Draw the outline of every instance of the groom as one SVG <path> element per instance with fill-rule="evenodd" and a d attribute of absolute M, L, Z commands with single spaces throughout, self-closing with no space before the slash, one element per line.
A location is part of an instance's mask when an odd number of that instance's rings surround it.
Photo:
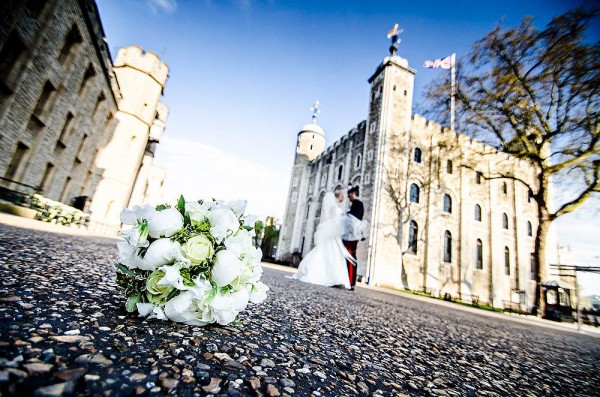
<path fill-rule="evenodd" d="M 364 214 L 364 207 L 362 202 L 358 199 L 359 193 L 359 189 L 357 185 L 356 187 L 349 188 L 348 193 L 348 197 L 351 202 L 351 206 L 348 215 L 351 224 L 354 225 L 343 237 L 343 242 L 345 247 L 356 262 L 356 254 L 357 244 L 361 237 L 359 231 L 360 226 L 359 226 Z M 354 290 L 357 277 L 357 265 L 353 264 L 351 261 L 347 260 L 347 265 L 351 289 Z"/>

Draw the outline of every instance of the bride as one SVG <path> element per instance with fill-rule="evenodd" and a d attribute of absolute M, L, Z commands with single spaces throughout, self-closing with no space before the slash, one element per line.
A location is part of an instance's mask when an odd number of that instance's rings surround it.
<path fill-rule="evenodd" d="M 303 259 L 299 264 L 298 271 L 292 278 L 305 282 L 325 286 L 335 286 L 340 285 L 350 290 L 350 287 L 346 259 L 354 260 L 343 245 L 341 237 L 344 233 L 345 214 L 340 205 L 343 200 L 343 195 L 339 192 L 334 193 L 328 192 L 323 198 L 320 221 L 315 233 L 315 246 Z"/>

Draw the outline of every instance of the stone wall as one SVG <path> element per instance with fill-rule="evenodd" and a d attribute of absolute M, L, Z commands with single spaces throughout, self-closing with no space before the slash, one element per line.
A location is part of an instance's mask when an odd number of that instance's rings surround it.
<path fill-rule="evenodd" d="M 109 141 L 115 126 L 113 116 L 116 112 L 119 91 L 111 69 L 111 61 L 95 4 L 91 1 L 9 1 L 0 3 L 0 56 L 2 64 L 0 69 L 0 176 L 41 189 L 46 197 L 72 205 L 73 197 L 85 195 L 90 196 L 95 190 L 103 172 L 93 163 L 97 153 Z M 3 181 L 3 186 L 18 190 L 20 185 Z"/>

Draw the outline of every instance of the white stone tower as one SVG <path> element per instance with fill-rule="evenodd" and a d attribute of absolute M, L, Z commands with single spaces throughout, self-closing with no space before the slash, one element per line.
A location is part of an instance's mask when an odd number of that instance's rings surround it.
<path fill-rule="evenodd" d="M 398 226 L 393 224 L 397 216 L 389 216 L 394 213 L 394 205 L 385 194 L 387 173 L 400 166 L 407 155 L 397 143 L 407 148 L 410 137 L 410 129 L 415 70 L 409 67 L 407 60 L 396 55 L 399 31 L 396 24 L 388 36 L 392 40 L 390 55 L 385 58 L 368 81 L 371 85 L 368 122 L 364 150 L 365 158 L 363 174 L 374 175 L 369 183 L 364 183 L 361 187 L 361 197 L 365 198 L 365 218 L 370 224 L 368 244 L 359 244 L 357 255 L 359 263 L 367 265 L 365 270 L 359 268 L 359 274 L 365 274 L 368 283 L 371 278 L 400 280 L 399 267 L 395 260 L 400 256 L 400 249 L 394 237 L 390 237 L 389 230 Z M 376 258 L 378 262 L 375 267 Z"/>
<path fill-rule="evenodd" d="M 97 166 L 104 169 L 103 178 L 98 186 L 91 204 L 92 222 L 97 227 L 102 227 L 104 232 L 112 232 L 118 230 L 120 226 L 119 214 L 121 210 L 130 204 L 135 183 L 148 161 L 144 162 L 144 156 L 148 157 L 147 148 L 150 140 L 150 146 L 156 145 L 156 139 L 151 137 L 151 130 L 156 127 L 158 121 L 164 125 L 166 118 L 166 107 L 160 102 L 169 72 L 167 65 L 155 54 L 144 50 L 136 45 L 120 49 L 114 64 L 114 70 L 122 95 L 115 118 L 118 123 L 111 141 L 101 152 L 97 159 Z M 141 179 L 139 183 L 146 184 Z"/>
<path fill-rule="evenodd" d="M 288 199 L 284 216 L 283 225 L 294 225 L 292 230 L 284 230 L 280 233 L 280 237 L 278 245 L 278 252 L 283 253 L 283 252 L 302 253 L 305 241 L 305 236 L 302 236 L 302 230 L 303 222 L 300 220 L 305 217 L 309 208 L 303 208 L 301 198 L 306 196 L 309 188 L 308 181 L 310 174 L 309 162 L 323 153 L 325 146 L 325 135 L 324 130 L 317 124 L 318 104 L 317 100 L 312 108 L 313 112 L 312 123 L 306 124 L 298 134 L 297 145 L 288 194 Z"/>

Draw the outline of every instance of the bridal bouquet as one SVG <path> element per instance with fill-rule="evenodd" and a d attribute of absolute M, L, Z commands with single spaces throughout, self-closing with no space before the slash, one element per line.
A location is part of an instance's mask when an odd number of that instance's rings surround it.
<path fill-rule="evenodd" d="M 262 270 L 260 263 L 262 255 L 261 250 L 252 245 L 255 218 L 244 214 L 246 202 L 196 201 L 186 202 L 182 195 L 174 209 L 167 205 L 135 207 L 123 210 L 120 216 L 123 224 L 133 226 L 119 234 L 127 241 L 117 243 L 119 254 L 119 262 L 115 264 L 117 271 L 117 282 L 123 289 L 127 297 L 126 308 L 130 313 L 136 311 L 142 316 L 202 326 L 214 322 L 223 325 L 239 323 L 238 314 L 246 308 L 249 302 L 260 303 L 266 299 L 268 287 L 260 281 Z"/>

